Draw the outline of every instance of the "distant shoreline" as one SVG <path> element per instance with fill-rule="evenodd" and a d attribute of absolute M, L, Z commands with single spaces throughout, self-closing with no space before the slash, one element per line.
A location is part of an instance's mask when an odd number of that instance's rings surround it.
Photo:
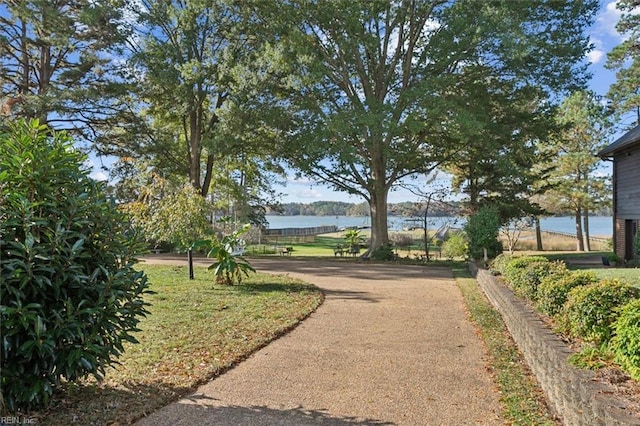
<path fill-rule="evenodd" d="M 267 215 L 268 229 L 301 228 L 310 228 L 324 226 L 335 226 L 338 230 L 351 227 L 365 227 L 370 226 L 370 216 L 364 216 L 328 215 L 324 216 L 304 215 Z M 541 230 L 546 231 L 558 232 L 575 235 L 575 219 L 567 216 L 549 217 L 541 219 Z M 589 221 L 591 237 L 611 238 L 613 234 L 613 220 L 611 216 L 592 216 Z M 428 216 L 428 229 L 437 229 L 445 224 L 459 229 L 464 226 L 464 219 L 447 216 Z M 388 216 L 389 231 L 401 231 L 410 223 L 414 226 L 420 226 L 416 217 Z"/>

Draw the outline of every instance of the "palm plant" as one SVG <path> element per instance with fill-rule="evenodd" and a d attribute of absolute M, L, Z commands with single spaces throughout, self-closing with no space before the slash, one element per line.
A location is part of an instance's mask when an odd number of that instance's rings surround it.
<path fill-rule="evenodd" d="M 208 269 L 213 271 L 216 278 L 216 283 L 220 284 L 233 285 L 235 281 L 241 283 L 243 274 L 248 277 L 249 272 L 255 272 L 255 270 L 243 256 L 233 254 L 237 248 L 244 245 L 240 236 L 249 230 L 251 224 L 246 224 L 224 237 L 218 242 L 214 243 L 207 256 L 215 259 L 215 261 Z"/>

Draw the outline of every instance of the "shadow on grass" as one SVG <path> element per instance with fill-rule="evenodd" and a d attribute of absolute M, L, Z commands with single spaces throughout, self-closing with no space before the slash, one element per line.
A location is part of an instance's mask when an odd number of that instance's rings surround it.
<path fill-rule="evenodd" d="M 21 414 L 21 418 L 30 419 L 37 425 L 57 425 L 76 424 L 80 425 L 131 424 L 135 421 L 193 391 L 194 388 L 174 386 L 162 383 L 152 383 L 148 384 L 130 383 L 114 386 L 107 384 L 85 383 L 79 384 L 64 384 L 53 396 L 50 405 L 45 409 L 37 411 L 31 411 Z"/>
<path fill-rule="evenodd" d="M 264 293 L 277 292 L 296 293 L 313 291 L 316 287 L 310 287 L 309 284 L 303 283 L 261 283 L 257 284 L 247 283 L 243 283 L 232 288 L 244 293 Z"/>

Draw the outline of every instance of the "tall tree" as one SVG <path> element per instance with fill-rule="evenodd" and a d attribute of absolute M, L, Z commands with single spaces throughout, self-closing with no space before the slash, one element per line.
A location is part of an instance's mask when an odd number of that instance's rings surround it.
<path fill-rule="evenodd" d="M 203 197 L 209 196 L 214 179 L 232 175 L 242 191 L 238 192 L 236 202 L 246 205 L 248 200 L 265 188 L 269 171 L 279 172 L 279 168 L 266 160 L 266 154 L 274 153 L 259 130 L 248 131 L 246 123 L 238 124 L 241 117 L 256 125 L 252 114 L 243 109 L 247 97 L 258 83 L 252 73 L 256 60 L 256 46 L 261 44 L 242 17 L 242 6 L 229 1 L 183 0 L 140 0 L 138 10 L 137 45 L 129 63 L 130 77 L 134 89 L 130 95 L 136 113 L 124 112 L 108 137 L 100 140 L 99 149 L 103 153 L 122 157 L 145 157 L 158 172 L 186 176 L 195 190 Z M 227 170 L 232 162 L 235 168 L 228 173 L 218 173 Z M 265 167 L 256 168 L 259 163 Z"/>
<path fill-rule="evenodd" d="M 582 30 L 590 23 L 597 6 L 597 1 L 455 1 L 433 0 L 376 1 L 340 0 L 325 2 L 298 0 L 262 7 L 264 24 L 275 30 L 280 41 L 284 41 L 296 79 L 285 79 L 291 90 L 279 106 L 292 117 L 291 126 L 281 133 L 288 141 L 286 153 L 291 164 L 304 173 L 331 184 L 337 189 L 362 196 L 370 205 L 372 224 L 371 251 L 388 242 L 387 213 L 387 196 L 390 189 L 404 177 L 418 173 L 428 173 L 442 163 L 455 160 L 458 127 L 467 125 L 459 115 L 473 100 L 456 91 L 459 84 L 479 79 L 500 84 L 508 80 L 513 88 L 531 84 L 551 92 L 581 81 L 582 65 L 577 65 L 588 46 Z"/>
<path fill-rule="evenodd" d="M 573 212 L 575 219 L 577 251 L 589 250 L 589 240 L 588 225 L 589 212 L 607 199 L 608 186 L 606 177 L 594 175 L 599 161 L 595 154 L 604 147 L 611 127 L 608 118 L 607 108 L 601 104 L 593 93 L 586 91 L 577 91 L 564 100 L 558 112 L 557 121 L 562 128 L 552 140 L 555 154 L 553 161 L 555 168 L 551 173 L 550 182 L 554 187 L 545 196 L 551 200 L 546 203 L 554 205 L 556 209 L 569 209 Z M 585 235 L 587 244 L 585 248 Z"/>
<path fill-rule="evenodd" d="M 80 131 L 86 138 L 93 138 L 99 124 L 104 118 L 122 107 L 111 95 L 120 90 L 118 64 L 114 59 L 127 40 L 128 26 L 125 18 L 126 0 L 31 0 L 27 1 L 7 0 L 0 7 L 0 81 L 2 110 L 0 116 L 18 116 L 28 118 L 36 118 L 54 128 Z"/>
<path fill-rule="evenodd" d="M 607 56 L 606 68 L 616 70 L 616 82 L 611 85 L 608 94 L 618 118 L 630 112 L 634 119 L 629 126 L 640 124 L 640 8 L 636 0 L 617 0 L 616 7 L 624 13 L 616 26 L 619 33 L 625 35 L 624 41 L 613 49 Z"/>
<path fill-rule="evenodd" d="M 532 200 L 531 196 L 544 190 L 538 183 L 548 172 L 547 167 L 539 167 L 545 156 L 541 145 L 554 126 L 552 109 L 544 99 L 544 94 L 538 88 L 527 86 L 512 88 L 509 83 L 487 85 L 485 81 L 472 81 L 459 88 L 458 93 L 465 93 L 469 99 L 475 99 L 460 109 L 459 115 L 464 114 L 464 122 L 470 123 L 458 133 L 460 140 L 454 161 L 444 165 L 445 169 L 453 175 L 452 183 L 453 189 L 467 196 L 464 202 L 468 216 L 477 213 L 483 205 L 492 205 L 496 210 L 503 225 L 514 219 L 537 215 L 542 211 Z"/>

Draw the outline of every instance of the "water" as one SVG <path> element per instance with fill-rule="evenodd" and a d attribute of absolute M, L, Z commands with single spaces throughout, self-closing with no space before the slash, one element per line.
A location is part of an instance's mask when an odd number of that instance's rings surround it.
<path fill-rule="evenodd" d="M 370 227 L 370 218 L 366 216 L 288 216 L 266 215 L 270 229 L 293 228 L 302 228 L 334 225 L 339 229 L 351 227 Z M 545 231 L 551 231 L 575 234 L 575 220 L 571 217 L 550 217 L 541 219 L 541 229 Z M 598 217 L 590 217 L 590 235 L 595 236 L 610 237 L 613 233 L 613 222 L 612 217 Z M 388 221 L 390 231 L 397 231 L 412 226 L 421 227 L 422 220 L 413 221 L 406 217 L 394 216 L 389 216 Z M 453 227 L 462 227 L 465 221 L 461 218 L 449 217 L 434 217 L 429 219 L 429 228 L 436 229 L 444 225 L 449 225 Z"/>

